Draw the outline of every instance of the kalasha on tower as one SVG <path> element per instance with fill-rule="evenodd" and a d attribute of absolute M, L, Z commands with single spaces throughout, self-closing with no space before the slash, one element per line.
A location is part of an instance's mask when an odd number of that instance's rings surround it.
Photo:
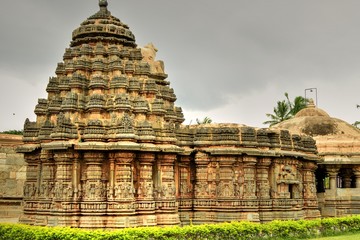
<path fill-rule="evenodd" d="M 151 43 L 141 49 L 137 47 L 134 36 L 127 26 L 109 12 L 107 1 L 100 0 L 100 10 L 82 23 L 73 33 L 72 40 L 56 70 L 56 76 L 50 78 L 46 90 L 48 94 L 47 99 L 40 99 L 35 108 L 36 122 L 25 120 L 23 144 L 17 151 L 23 153 L 27 164 L 27 172 L 24 190 L 24 210 L 20 222 L 29 224 L 53 226 L 57 225 L 90 228 L 110 228 L 198 223 L 209 223 L 238 220 L 265 221 L 276 219 L 306 219 L 319 217 L 314 174 L 317 160 L 315 142 L 309 137 L 291 134 L 284 130 L 257 129 L 238 124 L 209 124 L 193 126 L 181 125 L 184 120 L 181 108 L 175 106 L 176 97 L 164 71 L 164 62 L 155 59 L 157 50 Z"/>

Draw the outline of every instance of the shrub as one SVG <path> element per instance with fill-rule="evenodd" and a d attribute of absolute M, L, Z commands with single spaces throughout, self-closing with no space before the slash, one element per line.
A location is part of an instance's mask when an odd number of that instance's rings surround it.
<path fill-rule="evenodd" d="M 360 216 L 351 216 L 353 217 L 331 218 L 311 220 L 289 221 L 273 221 L 269 223 L 262 224 L 243 221 L 217 224 L 208 224 L 193 226 L 177 227 L 143 227 L 109 231 L 99 230 L 88 230 L 64 227 L 47 227 L 31 226 L 19 224 L 0 224 L 0 240 L 10 240 L 14 239 L 19 240 L 133 240 L 138 239 L 161 240 L 167 240 L 178 239 L 182 240 L 197 239 L 237 239 L 244 239 L 248 240 L 257 239 L 302 239 L 322 236 L 326 236 L 360 231 Z"/>

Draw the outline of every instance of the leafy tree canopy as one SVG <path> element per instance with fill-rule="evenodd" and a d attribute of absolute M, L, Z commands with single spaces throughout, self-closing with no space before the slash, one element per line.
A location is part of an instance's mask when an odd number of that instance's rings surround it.
<path fill-rule="evenodd" d="M 23 130 L 9 130 L 5 131 L 1 132 L 1 133 L 6 134 L 21 135 L 23 135 Z"/>
<path fill-rule="evenodd" d="M 301 110 L 307 106 L 308 100 L 301 96 L 299 96 L 295 97 L 293 101 L 290 101 L 288 93 L 283 94 L 285 95 L 286 99 L 281 101 L 277 101 L 277 105 L 273 108 L 273 113 L 267 113 L 266 116 L 271 119 L 264 122 L 262 123 L 265 124 L 269 124 L 269 126 L 272 126 L 281 122 L 289 119 L 293 117 Z"/>
<path fill-rule="evenodd" d="M 212 123 L 212 119 L 210 117 L 206 117 L 202 120 L 199 120 L 197 117 L 196 121 L 198 125 L 207 124 Z"/>

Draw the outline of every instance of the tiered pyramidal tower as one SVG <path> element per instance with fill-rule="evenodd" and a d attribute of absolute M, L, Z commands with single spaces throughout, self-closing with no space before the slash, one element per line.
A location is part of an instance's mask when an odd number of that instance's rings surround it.
<path fill-rule="evenodd" d="M 73 39 L 56 71 L 56 77 L 50 78 L 47 88 L 48 99 L 40 99 L 35 109 L 37 117 L 36 122 L 26 120 L 24 128 L 24 145 L 17 150 L 23 153 L 27 164 L 27 173 L 24 191 L 24 211 L 20 222 L 38 225 L 58 225 L 91 228 L 110 228 L 214 222 L 236 220 L 267 221 L 277 218 L 285 219 L 318 217 L 314 172 L 317 160 L 315 142 L 311 138 L 291 134 L 287 131 L 277 131 L 247 127 L 243 125 L 225 124 L 190 126 L 182 126 L 183 118 L 182 109 L 174 105 L 176 97 L 167 80 L 163 62 L 156 60 L 156 49 L 151 43 L 141 49 L 137 47 L 134 36 L 127 26 L 109 12 L 107 8 L 108 2 L 101 0 L 99 4 L 100 10 L 86 20 L 73 33 Z"/>
<path fill-rule="evenodd" d="M 90 217 L 81 225 L 103 227 L 94 222 L 103 220 L 92 216 L 110 213 L 131 216 L 138 212 L 154 212 L 155 206 L 154 197 L 152 164 L 155 159 L 155 152 L 164 151 L 171 155 L 169 161 L 173 164 L 175 154 L 180 150 L 176 145 L 175 130 L 183 121 L 182 109 L 174 106 L 176 97 L 166 78 L 163 61 L 155 61 L 156 49 L 151 43 L 144 48 L 137 48 L 134 36 L 127 26 L 107 10 L 108 1 L 100 1 L 100 10 L 86 20 L 74 31 L 70 48 L 66 49 L 62 62 L 58 64 L 55 77 L 50 78 L 47 88 L 48 99 L 40 99 L 35 109 L 38 121 L 32 122 L 26 120 L 24 137 L 25 147 L 34 158 L 26 157 L 28 164 L 28 177 L 25 189 L 25 208 L 23 221 L 32 223 L 33 219 L 26 219 L 31 214 L 58 215 L 49 219 L 49 224 L 74 225 L 74 219 L 68 216 L 80 214 Z M 174 215 L 169 223 L 179 223 L 175 204 L 173 166 L 170 164 L 163 179 L 167 192 L 162 198 L 166 199 L 167 212 Z M 132 218 L 120 225 L 133 226 L 137 225 L 137 218 Z M 135 156 L 134 151 L 140 151 L 137 157 L 141 159 L 135 169 L 133 161 Z M 145 221 L 148 225 L 154 224 L 156 220 L 154 215 Z M 137 200 L 135 209 L 135 186 L 137 190 Z M 33 208 L 35 194 L 37 207 Z M 46 219 L 39 216 L 38 221 Z M 67 217 L 61 217 L 65 211 Z M 167 155 L 163 155 L 165 163 Z"/>

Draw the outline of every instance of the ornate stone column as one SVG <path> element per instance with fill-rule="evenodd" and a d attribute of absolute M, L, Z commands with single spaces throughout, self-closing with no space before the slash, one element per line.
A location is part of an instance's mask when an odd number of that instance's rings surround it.
<path fill-rule="evenodd" d="M 257 163 L 257 173 L 256 177 L 257 187 L 257 197 L 260 199 L 270 199 L 270 192 L 269 173 L 269 167 L 271 164 L 271 158 L 260 158 Z"/>
<path fill-rule="evenodd" d="M 109 154 L 109 172 L 108 197 L 108 201 L 107 212 L 114 214 L 108 220 L 108 226 L 115 227 L 133 227 L 137 226 L 136 217 L 130 217 L 135 215 L 135 198 L 134 194 L 135 192 L 133 174 L 133 166 L 135 155 L 135 153 L 122 151 L 114 152 Z"/>
<path fill-rule="evenodd" d="M 68 149 L 69 150 L 54 150 L 54 154 L 55 166 L 56 170 L 55 177 L 54 192 L 52 206 L 52 215 L 49 219 L 50 222 L 56 222 L 57 225 L 62 226 L 67 226 L 78 227 L 78 216 L 80 212 L 80 204 L 76 201 L 80 200 L 74 198 L 75 194 L 75 189 L 78 187 L 73 184 L 78 182 L 74 179 L 74 159 L 78 159 L 78 154 L 73 151 Z M 75 177 L 79 175 L 76 172 Z"/>
<path fill-rule="evenodd" d="M 50 151 L 42 150 L 41 153 L 40 157 L 41 163 L 41 171 L 42 169 L 40 176 L 39 195 L 40 203 L 39 201 L 38 211 L 51 213 L 48 211 L 50 211 L 54 194 L 55 174 L 55 164 L 52 153 Z"/>
<path fill-rule="evenodd" d="M 213 208 L 214 220 L 220 222 L 233 220 L 237 220 L 241 218 L 240 207 L 240 200 L 238 194 L 235 192 L 237 187 L 239 187 L 240 183 L 236 182 L 239 178 L 235 172 L 235 166 L 234 166 L 237 161 L 237 157 L 232 155 L 220 155 L 212 158 L 213 172 L 215 173 L 212 178 L 213 180 L 215 175 L 216 187 L 216 194 L 211 200 L 215 201 L 216 206 Z"/>
<path fill-rule="evenodd" d="M 41 171 L 41 167 L 40 152 L 33 152 L 31 153 L 25 153 L 24 156 L 25 161 L 27 164 L 26 179 L 24 185 L 24 207 L 23 214 L 20 218 L 20 223 L 32 224 L 34 223 L 38 206 L 38 194 L 39 182 Z"/>
<path fill-rule="evenodd" d="M 72 179 L 73 171 L 72 166 L 74 157 L 73 152 L 67 151 L 54 151 L 54 157 L 56 170 L 54 192 L 54 202 L 67 202 L 73 200 L 74 193 L 74 189 Z M 56 209 L 61 211 L 64 205 L 56 204 Z"/>
<path fill-rule="evenodd" d="M 338 173 L 338 172 L 340 168 L 339 166 L 331 165 L 326 165 L 326 170 L 329 175 L 329 178 L 330 190 L 335 190 L 337 188 L 337 184 L 336 180 Z"/>
<path fill-rule="evenodd" d="M 195 167 L 194 163 L 189 155 L 185 156 L 181 156 L 180 160 L 178 164 L 178 168 L 177 172 L 178 176 L 176 176 L 178 180 L 178 198 L 177 200 L 179 204 L 179 212 L 181 223 L 185 225 L 190 223 L 190 219 L 194 218 L 192 210 L 193 206 L 194 188 L 193 184 L 195 177 Z"/>
<path fill-rule="evenodd" d="M 256 178 L 256 165 L 257 161 L 256 157 L 249 156 L 245 156 L 243 157 L 244 169 L 244 188 L 245 186 L 244 193 L 244 199 L 257 199 L 256 192 L 256 183 L 257 185 Z"/>
<path fill-rule="evenodd" d="M 318 207 L 318 203 L 317 199 L 315 181 L 315 171 L 317 168 L 316 162 L 304 161 L 302 165 L 303 182 L 304 190 L 304 195 L 303 193 L 304 201 L 304 205 L 305 217 L 306 219 L 310 219 L 319 218 L 320 216 L 320 212 Z"/>
<path fill-rule="evenodd" d="M 343 180 L 344 182 L 344 188 L 351 188 L 351 180 L 353 179 L 351 179 L 353 171 L 351 170 L 353 169 L 345 169 L 344 174 Z"/>
<path fill-rule="evenodd" d="M 170 153 L 166 154 L 157 154 L 157 167 L 153 177 L 157 181 L 154 181 L 155 189 L 157 190 L 155 197 L 156 205 L 157 225 L 175 225 L 180 223 L 178 212 L 178 205 L 176 201 L 176 194 L 174 170 L 174 166 L 177 156 L 175 153 Z"/>
<path fill-rule="evenodd" d="M 91 151 L 87 151 L 89 152 L 84 152 L 83 156 L 85 164 L 85 168 L 83 172 L 82 185 L 83 200 L 82 205 L 82 213 L 91 214 L 100 214 L 106 211 L 106 179 L 103 175 L 103 162 L 105 158 L 105 154 L 103 152 Z"/>
<path fill-rule="evenodd" d="M 234 199 L 235 195 L 234 173 L 233 164 L 236 162 L 236 158 L 232 156 L 218 156 L 220 157 L 216 157 L 216 162 L 220 163 L 219 164 L 219 177 L 217 180 L 217 184 L 216 195 L 218 200 L 225 199 Z"/>
<path fill-rule="evenodd" d="M 197 152 L 195 156 L 196 172 L 194 192 L 194 196 L 193 213 L 194 218 L 191 220 L 195 223 L 202 223 L 211 221 L 208 218 L 207 213 L 211 212 L 212 206 L 211 195 L 211 191 L 209 183 L 215 185 L 216 175 L 217 175 L 216 170 L 212 167 L 208 166 L 210 162 L 210 156 L 206 153 L 201 152 Z"/>
<path fill-rule="evenodd" d="M 135 191 L 133 183 L 133 169 L 132 164 L 134 160 L 135 153 L 129 152 L 120 152 L 115 154 L 115 170 L 114 193 L 114 199 L 121 202 L 124 201 L 129 201 L 131 202 L 135 200 L 134 195 Z"/>
<path fill-rule="evenodd" d="M 146 152 L 137 154 L 138 165 L 137 188 L 137 206 L 138 204 L 137 212 L 139 216 L 138 222 L 142 226 L 153 226 L 157 224 L 155 213 L 154 189 L 153 174 L 153 166 L 155 159 L 155 154 L 150 152 Z"/>
<path fill-rule="evenodd" d="M 269 168 L 271 164 L 271 158 L 265 157 L 264 158 L 260 158 L 257 160 L 256 169 L 256 175 L 257 191 L 256 193 L 259 200 L 259 217 L 260 221 L 264 221 L 268 220 L 271 216 L 272 201 L 270 198 L 270 189 L 269 172 Z"/>
<path fill-rule="evenodd" d="M 353 168 L 354 173 L 356 180 L 356 188 L 360 188 L 360 165 L 355 165 Z"/>

